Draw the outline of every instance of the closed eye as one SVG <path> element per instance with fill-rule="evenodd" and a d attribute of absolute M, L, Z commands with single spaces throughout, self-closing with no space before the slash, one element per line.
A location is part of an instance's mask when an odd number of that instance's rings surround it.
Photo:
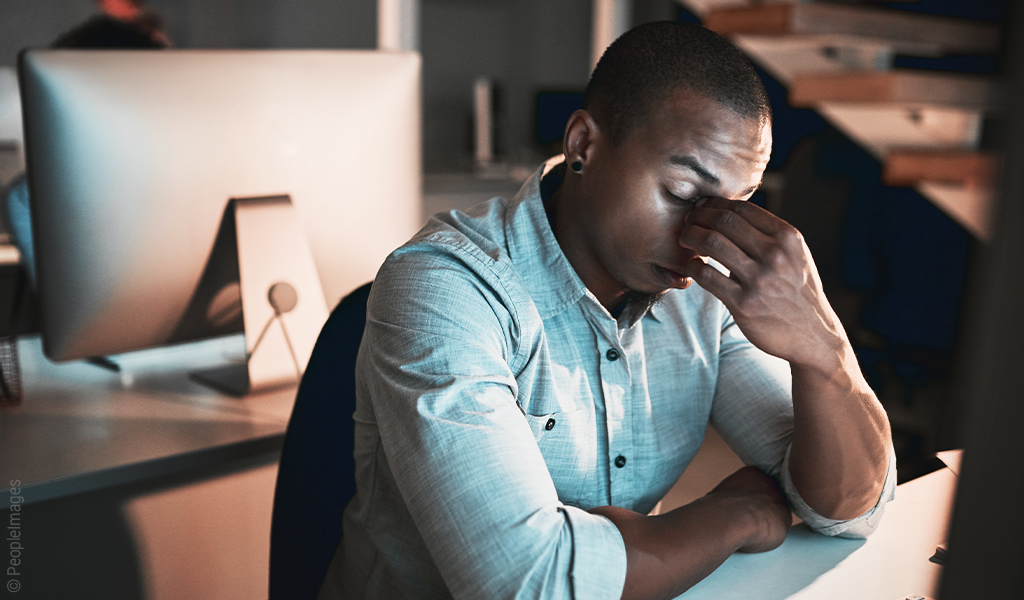
<path fill-rule="evenodd" d="M 666 189 L 666 194 L 672 202 L 685 206 L 691 206 L 697 202 L 701 197 L 684 198 L 674 194 Z"/>

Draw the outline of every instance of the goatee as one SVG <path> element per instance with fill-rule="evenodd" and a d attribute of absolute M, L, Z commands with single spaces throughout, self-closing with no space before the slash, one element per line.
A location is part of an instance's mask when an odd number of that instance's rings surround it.
<path fill-rule="evenodd" d="M 655 293 L 642 292 L 634 290 L 627 290 L 623 298 L 626 305 L 636 312 L 632 313 L 638 315 L 643 314 L 661 300 L 667 292 L 667 290 Z"/>

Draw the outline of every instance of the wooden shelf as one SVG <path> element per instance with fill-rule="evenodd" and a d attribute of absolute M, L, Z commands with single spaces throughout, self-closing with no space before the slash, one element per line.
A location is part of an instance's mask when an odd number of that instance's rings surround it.
<path fill-rule="evenodd" d="M 881 160 L 896 150 L 910 149 L 919 150 L 977 150 L 981 131 L 981 111 L 950 107 L 909 107 L 897 105 L 839 103 L 825 102 L 816 107 L 816 111 L 846 135 Z"/>
<path fill-rule="evenodd" d="M 995 24 L 904 11 L 829 4 L 800 3 L 796 4 L 764 4 L 753 6 L 713 9 L 706 13 L 703 20 L 706 27 L 723 35 L 789 36 L 794 35 L 842 35 L 889 41 L 901 51 L 928 54 L 956 53 L 969 54 L 995 54 L 999 45 L 999 27 Z"/>
<path fill-rule="evenodd" d="M 900 150 L 891 152 L 884 161 L 882 179 L 885 184 L 895 186 L 912 186 L 925 182 L 933 182 L 970 187 L 985 188 L 993 188 L 999 167 L 999 156 L 992 152 Z"/>
<path fill-rule="evenodd" d="M 995 202 L 994 190 L 990 188 L 957 185 L 934 182 L 922 182 L 913 187 L 922 195 L 978 239 L 985 242 L 991 239 L 991 223 Z"/>
<path fill-rule="evenodd" d="M 892 69 L 896 49 L 892 43 L 882 40 L 872 40 L 850 36 L 829 35 L 819 36 L 806 35 L 782 37 L 772 37 L 748 35 L 732 36 L 732 41 L 754 61 L 781 83 L 788 87 L 796 76 L 809 73 L 841 73 L 855 71 L 888 71 Z"/>
<path fill-rule="evenodd" d="M 822 3 L 774 2 L 737 6 L 735 0 L 679 0 L 701 16 L 705 27 L 731 38 L 748 56 L 788 88 L 789 104 L 799 108 L 811 108 L 885 164 L 883 180 L 890 185 L 911 186 L 981 240 L 988 240 L 998 157 L 977 152 L 983 112 L 999 105 L 998 86 L 988 78 L 949 73 L 891 69 L 895 55 L 938 56 L 946 54 L 995 54 L 999 48 L 999 24 L 890 9 Z"/>
<path fill-rule="evenodd" d="M 802 108 L 812 108 L 823 102 L 921 104 L 982 109 L 992 108 L 998 104 L 998 87 L 995 82 L 987 78 L 937 72 L 926 72 L 901 70 L 885 72 L 852 72 L 799 74 L 794 77 L 789 88 L 788 100 L 791 106 Z"/>

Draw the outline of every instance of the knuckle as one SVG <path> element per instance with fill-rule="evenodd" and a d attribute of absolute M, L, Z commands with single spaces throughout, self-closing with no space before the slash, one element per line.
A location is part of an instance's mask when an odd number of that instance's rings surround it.
<path fill-rule="evenodd" d="M 783 249 L 776 247 L 769 250 L 766 255 L 766 261 L 769 266 L 774 269 L 777 269 L 783 266 L 787 263 L 787 254 Z"/>
<path fill-rule="evenodd" d="M 712 225 L 717 228 L 722 229 L 730 228 L 734 224 L 737 217 L 736 214 L 730 211 L 721 211 L 714 216 L 712 220 Z"/>
<path fill-rule="evenodd" d="M 704 245 L 707 250 L 712 251 L 716 251 L 723 248 L 725 241 L 724 236 L 717 232 L 711 231 L 706 236 L 704 240 Z"/>
<path fill-rule="evenodd" d="M 790 248 L 802 247 L 804 241 L 801 233 L 796 228 L 786 228 L 780 235 L 780 240 L 785 247 Z"/>
<path fill-rule="evenodd" d="M 756 277 L 749 283 L 749 292 L 745 297 L 745 305 L 748 312 L 752 309 L 754 302 L 770 294 L 765 277 Z"/>

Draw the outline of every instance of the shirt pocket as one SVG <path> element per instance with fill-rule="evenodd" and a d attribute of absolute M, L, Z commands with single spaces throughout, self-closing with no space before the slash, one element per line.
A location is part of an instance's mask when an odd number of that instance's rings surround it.
<path fill-rule="evenodd" d="M 594 495 L 590 488 L 596 483 L 597 453 L 595 428 L 593 415 L 584 409 L 540 415 L 525 415 L 547 466 L 560 500 L 564 503 L 580 507 L 589 506 L 587 499 Z"/>

